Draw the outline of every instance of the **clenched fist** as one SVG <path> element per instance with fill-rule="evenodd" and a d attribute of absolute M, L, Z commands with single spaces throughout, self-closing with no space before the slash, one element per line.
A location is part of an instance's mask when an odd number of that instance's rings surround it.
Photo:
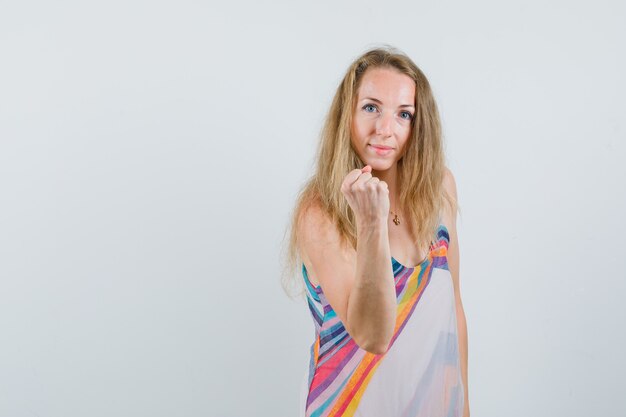
<path fill-rule="evenodd" d="M 390 208 L 388 184 L 371 175 L 371 166 L 367 165 L 361 169 L 357 169 L 353 170 L 347 174 L 341 186 L 341 190 L 355 214 L 358 223 L 363 224 L 378 223 L 382 221 L 386 224 Z"/>

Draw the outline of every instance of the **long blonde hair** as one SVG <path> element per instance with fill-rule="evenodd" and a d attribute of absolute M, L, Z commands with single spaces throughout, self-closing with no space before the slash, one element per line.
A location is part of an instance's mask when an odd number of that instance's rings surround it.
<path fill-rule="evenodd" d="M 356 249 L 356 226 L 354 213 L 339 189 L 345 177 L 351 170 L 364 167 L 363 163 L 351 146 L 351 123 L 359 86 L 365 71 L 370 68 L 392 68 L 410 77 L 415 83 L 415 104 L 416 112 L 403 157 L 398 162 L 398 172 L 399 208 L 406 213 L 408 226 L 418 247 L 425 247 L 430 241 L 435 241 L 440 212 L 446 202 L 451 205 L 455 214 L 457 209 L 456 201 L 444 191 L 442 182 L 445 169 L 445 158 L 439 113 L 427 78 L 410 58 L 395 48 L 387 46 L 372 49 L 359 56 L 349 67 L 336 92 L 322 129 L 316 157 L 316 170 L 300 190 L 284 237 L 289 236 L 286 248 L 283 240 L 282 287 L 289 296 L 295 295 L 294 289 L 303 290 L 302 279 L 295 279 L 296 267 L 300 267 L 301 259 L 298 249 L 298 226 L 304 212 L 313 204 L 319 204 L 334 222 L 341 237 Z"/>

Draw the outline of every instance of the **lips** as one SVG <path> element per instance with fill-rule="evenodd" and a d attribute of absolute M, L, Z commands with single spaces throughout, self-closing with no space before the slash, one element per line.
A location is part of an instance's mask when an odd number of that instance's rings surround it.
<path fill-rule="evenodd" d="M 393 148 L 387 146 L 375 145 L 369 145 L 376 154 L 380 156 L 386 156 L 394 154 L 392 152 Z"/>

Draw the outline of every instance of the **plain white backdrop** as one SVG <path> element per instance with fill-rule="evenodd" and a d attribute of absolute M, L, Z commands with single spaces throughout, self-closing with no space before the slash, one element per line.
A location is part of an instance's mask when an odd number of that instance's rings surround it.
<path fill-rule="evenodd" d="M 449 165 L 456 177 L 461 209 L 458 226 L 461 260 L 460 281 L 469 330 L 469 391 L 472 416 L 626 416 L 624 400 L 626 291 L 626 186 L 625 58 L 626 8 L 621 1 L 422 1 L 385 3 L 372 1 L 270 2 L 129 1 L 86 2 L 0 1 L 0 417 L 141 416 L 297 416 L 298 391 L 315 331 L 305 302 L 289 300 L 279 287 L 281 242 L 297 191 L 311 171 L 319 131 L 336 87 L 350 62 L 369 47 L 388 43 L 408 53 L 429 78 L 441 113 Z"/>

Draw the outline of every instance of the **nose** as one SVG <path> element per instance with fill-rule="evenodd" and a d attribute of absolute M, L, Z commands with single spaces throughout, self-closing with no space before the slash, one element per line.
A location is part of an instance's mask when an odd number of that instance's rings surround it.
<path fill-rule="evenodd" d="M 376 134 L 386 137 L 390 136 L 392 132 L 392 127 L 393 115 L 388 113 L 382 112 L 378 118 L 376 122 Z"/>

